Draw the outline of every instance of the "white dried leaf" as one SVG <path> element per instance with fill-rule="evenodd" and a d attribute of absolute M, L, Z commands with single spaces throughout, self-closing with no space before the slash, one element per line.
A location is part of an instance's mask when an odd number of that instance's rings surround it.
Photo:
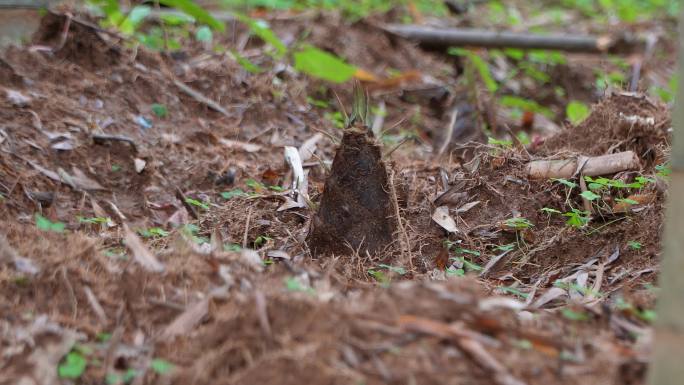
<path fill-rule="evenodd" d="M 10 89 L 5 89 L 7 100 L 15 107 L 25 107 L 29 105 L 31 101 L 31 98 L 18 91 Z"/>
<path fill-rule="evenodd" d="M 153 272 L 160 272 L 164 271 L 164 266 L 143 243 L 137 235 L 126 226 L 124 226 L 124 242 L 133 254 L 134 259 L 144 268 Z"/>
<path fill-rule="evenodd" d="M 455 233 L 459 231 L 454 220 L 450 215 L 448 206 L 441 206 L 436 208 L 432 216 L 432 218 L 436 223 L 449 232 Z"/>
<path fill-rule="evenodd" d="M 219 138 L 220 143 L 229 148 L 234 148 L 242 150 L 250 153 L 255 152 L 261 150 L 262 146 L 256 144 L 237 141 L 227 139 L 223 138 Z"/>
<path fill-rule="evenodd" d="M 316 151 L 316 147 L 317 143 L 323 136 L 321 133 L 317 133 L 305 141 L 300 147 L 298 151 L 302 162 L 304 162 L 310 159 Z"/>
<path fill-rule="evenodd" d="M 134 160 L 134 165 L 135 171 L 139 174 L 145 169 L 146 165 L 146 161 L 142 159 L 136 158 Z"/>
<path fill-rule="evenodd" d="M 556 299 L 568 295 L 564 289 L 557 287 L 553 287 L 537 299 L 531 306 L 531 308 L 539 308 L 544 305 Z"/>
<path fill-rule="evenodd" d="M 476 206 L 481 202 L 479 201 L 472 201 L 474 202 L 467 203 L 456 209 L 456 213 L 461 214 L 461 213 L 465 213 Z"/>
<path fill-rule="evenodd" d="M 190 306 L 182 313 L 178 316 L 166 327 L 162 333 L 162 338 L 169 339 L 179 335 L 186 335 L 192 331 L 202 320 L 208 313 L 209 309 L 209 297 L 207 297 Z"/>

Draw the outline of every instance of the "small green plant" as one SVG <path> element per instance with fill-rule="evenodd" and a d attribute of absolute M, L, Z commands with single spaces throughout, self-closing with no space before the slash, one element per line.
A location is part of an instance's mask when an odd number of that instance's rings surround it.
<path fill-rule="evenodd" d="M 627 242 L 628 247 L 633 250 L 639 250 L 643 247 L 642 243 L 638 242 L 638 241 L 631 240 Z"/>
<path fill-rule="evenodd" d="M 505 293 L 509 293 L 519 297 L 523 299 L 527 299 L 529 295 L 528 293 L 523 292 L 518 289 L 514 287 L 501 286 L 503 287 L 498 287 L 497 290 L 502 292 Z"/>
<path fill-rule="evenodd" d="M 48 219 L 37 213 L 35 215 L 35 220 L 36 226 L 39 230 L 51 232 L 56 232 L 60 233 L 64 232 L 65 228 L 65 224 L 61 222 L 53 222 Z"/>
<path fill-rule="evenodd" d="M 254 247 L 257 248 L 261 247 L 263 245 L 272 239 L 271 237 L 264 235 L 260 235 L 255 239 L 254 243 Z"/>
<path fill-rule="evenodd" d="M 157 238 L 166 237 L 171 234 L 170 233 L 170 232 L 158 227 L 150 227 L 152 228 L 144 229 L 139 229 L 138 232 L 142 237 L 147 238 Z"/>
<path fill-rule="evenodd" d="M 618 297 L 615 303 L 615 307 L 619 310 L 629 313 L 633 315 L 642 321 L 649 323 L 655 322 L 657 315 L 655 311 L 651 309 L 642 309 L 626 301 L 622 297 Z"/>
<path fill-rule="evenodd" d="M 571 101 L 566 108 L 566 115 L 568 119 L 573 125 L 577 125 L 583 121 L 589 116 L 590 112 L 590 108 L 585 104 L 581 102 L 577 101 Z"/>
<path fill-rule="evenodd" d="M 151 110 L 156 117 L 160 118 L 164 118 L 168 116 L 168 109 L 165 105 L 156 103 L 151 105 Z"/>
<path fill-rule="evenodd" d="M 60 378 L 69 379 L 79 379 L 83 374 L 87 366 L 87 360 L 82 350 L 75 346 L 60 363 L 58 367 L 58 374 Z"/>
<path fill-rule="evenodd" d="M 220 194 L 223 199 L 229 200 L 235 197 L 240 197 L 248 195 L 241 189 L 233 189 L 235 190 L 227 191 L 223 192 Z"/>
<path fill-rule="evenodd" d="M 658 176 L 662 178 L 668 178 L 672 171 L 670 165 L 666 163 L 667 164 L 663 164 L 657 165 L 655 167 L 657 177 Z"/>
<path fill-rule="evenodd" d="M 573 228 L 583 228 L 591 221 L 591 217 L 589 212 L 573 208 L 571 211 L 563 213 L 563 216 L 567 217 L 566 225 Z"/>
<path fill-rule="evenodd" d="M 534 225 L 534 224 L 527 219 L 523 217 L 516 217 L 514 218 L 510 218 L 505 220 L 504 222 L 505 226 L 511 229 L 518 231 L 528 229 L 535 226 Z"/>
<path fill-rule="evenodd" d="M 588 321 L 589 319 L 589 315 L 585 312 L 576 311 L 568 308 L 564 308 L 561 313 L 565 318 L 574 321 Z"/>
<path fill-rule="evenodd" d="M 512 148 L 513 144 L 512 140 L 500 140 L 492 137 L 488 137 L 488 144 L 506 149 L 508 149 Z"/>
<path fill-rule="evenodd" d="M 242 248 L 239 244 L 231 243 L 226 243 L 228 244 L 224 244 L 223 249 L 224 251 L 237 252 L 241 251 L 242 249 Z"/>
<path fill-rule="evenodd" d="M 155 372 L 161 375 L 168 374 L 173 370 L 174 366 L 174 365 L 163 359 L 159 358 L 154 358 L 150 363 L 150 368 Z"/>
<path fill-rule="evenodd" d="M 514 250 L 517 246 L 517 244 L 515 243 L 510 243 L 508 244 L 495 246 L 495 250 L 503 252 L 506 252 Z"/>
<path fill-rule="evenodd" d="M 314 289 L 308 286 L 303 284 L 300 280 L 295 277 L 290 276 L 290 277 L 285 278 L 284 283 L 285 281 L 285 286 L 288 291 L 297 292 L 305 292 L 311 295 L 315 295 L 316 293 Z"/>
<path fill-rule="evenodd" d="M 107 217 L 85 217 L 77 216 L 77 220 L 81 223 L 84 224 L 99 225 L 108 223 L 111 219 Z"/>
<path fill-rule="evenodd" d="M 210 208 L 209 204 L 208 204 L 205 202 L 198 200 L 190 198 L 186 198 L 185 201 L 188 204 L 193 206 L 198 207 L 204 210 L 209 210 Z"/>

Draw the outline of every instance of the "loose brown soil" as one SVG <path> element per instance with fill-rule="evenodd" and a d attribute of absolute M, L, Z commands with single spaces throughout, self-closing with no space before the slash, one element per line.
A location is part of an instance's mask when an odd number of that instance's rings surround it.
<path fill-rule="evenodd" d="M 312 41 L 383 77 L 387 69 L 428 73 L 449 91 L 446 98 L 408 98 L 409 92 L 434 87 L 422 77 L 406 76 L 407 82 L 371 83 L 374 99 L 386 101 L 385 135 L 376 141 L 350 130 L 342 135 L 326 115 L 333 110 L 310 106 L 307 96 L 332 102 L 336 91 L 344 102 L 352 100 L 348 85 L 330 87 L 285 69 L 250 75 L 227 55 L 209 54 L 190 44 L 174 57 L 138 49 L 86 25 L 73 22 L 62 47 L 60 17 L 49 16 L 33 43 L 56 48 L 54 53 L 24 47 L 7 49 L 0 63 L 0 307 L 0 384 L 61 384 L 56 367 L 69 351 L 78 350 L 89 362 L 77 384 L 99 384 L 133 372 L 135 384 L 386 384 L 643 384 L 652 333 L 646 311 L 653 308 L 667 180 L 656 168 L 668 159 L 669 109 L 641 95 L 612 94 L 598 102 L 584 122 L 527 147 L 458 142 L 469 157 L 435 156 L 451 107 L 464 101 L 447 59 L 377 32 L 372 20 L 350 24 L 338 19 L 316 18 L 308 23 L 273 21 L 276 32 L 298 38 L 307 30 Z M 562 214 L 584 206 L 579 190 L 555 181 L 528 180 L 524 167 L 531 159 L 603 154 L 635 150 L 644 168 L 607 176 L 632 184 L 639 177 L 650 178 L 641 188 L 610 190 L 586 227 L 573 228 Z M 270 186 L 291 186 L 292 176 L 282 156 L 284 146 L 299 147 L 318 132 L 324 132 L 308 162 L 309 196 L 316 207 L 279 210 L 289 193 Z M 140 253 L 123 242 L 126 227 L 139 232 L 150 254 L 163 266 L 163 273 L 146 268 Z M 459 231 L 449 233 L 430 219 L 437 206 L 447 206 Z M 224 115 L 182 91 L 174 82 L 183 82 L 227 110 Z M 257 63 L 268 68 L 271 59 L 257 41 L 248 42 Z M 37 228 L 37 215 L 65 225 L 63 233 Z M 624 212 L 611 209 L 617 201 L 637 194 L 644 198 Z M 398 144 L 403 131 L 416 134 L 385 160 L 380 154 Z M 22 93 L 28 101 L 20 105 L 5 96 L 7 89 Z M 328 46 L 343 25 L 348 44 Z M 174 364 L 169 372 L 150 367 L 155 358 Z M 151 111 L 154 103 L 166 105 L 169 115 L 160 118 Z M 246 31 L 235 28 L 236 40 L 246 39 Z M 524 229 L 510 226 L 528 220 Z"/>

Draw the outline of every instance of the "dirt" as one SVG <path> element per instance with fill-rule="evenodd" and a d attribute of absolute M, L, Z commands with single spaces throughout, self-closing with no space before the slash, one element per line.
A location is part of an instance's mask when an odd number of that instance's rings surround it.
<path fill-rule="evenodd" d="M 312 43 L 336 53 L 380 77 L 417 70 L 421 77 L 405 76 L 401 82 L 369 82 L 372 100 L 386 102 L 385 134 L 376 140 L 356 131 L 340 132 L 328 116 L 335 109 L 310 106 L 307 96 L 335 103 L 335 92 L 348 107 L 352 98 L 348 85 L 329 86 L 288 70 L 249 74 L 225 54 L 206 54 L 194 43 L 172 56 L 130 47 L 88 25 L 73 21 L 65 36 L 61 17 L 49 16 L 33 43 L 55 48 L 55 53 L 23 47 L 6 50 L 0 65 L 0 234 L 8 240 L 0 246 L 0 384 L 70 382 L 56 376 L 56 366 L 70 350 L 85 355 L 89 366 L 75 384 L 97 383 L 130 373 L 142 384 L 336 383 L 504 384 L 517 380 L 527 384 L 643 383 L 649 354 L 651 326 L 644 312 L 653 309 L 667 180 L 661 169 L 669 156 L 669 108 L 641 95 L 613 94 L 601 99 L 585 122 L 527 146 L 459 142 L 470 156 L 435 155 L 452 106 L 463 102 L 464 91 L 454 76 L 449 60 L 378 32 L 374 19 L 349 24 L 338 18 L 272 21 L 277 33 L 295 38 L 308 31 Z M 586 227 L 572 228 L 563 214 L 585 206 L 578 187 L 527 178 L 525 166 L 532 159 L 604 154 L 635 150 L 643 168 L 606 176 L 632 184 L 640 177 L 650 180 L 640 187 L 606 191 Z M 293 178 L 283 158 L 283 146 L 299 147 L 317 133 L 323 133 L 312 158 L 305 162 L 313 208 L 281 210 Z M 138 233 L 147 251 L 163 266 L 163 273 L 146 269 L 140 253 L 123 240 L 127 228 Z M 458 231 L 448 232 L 430 218 L 438 206 L 448 206 Z M 174 82 L 182 82 L 226 108 L 224 115 L 182 91 Z M 253 38 L 247 45 L 256 63 L 267 67 L 272 59 Z M 647 198 L 622 213 L 612 209 L 616 200 L 638 194 Z M 40 217 L 65 225 L 63 233 L 38 227 Z M 19 106 L 4 95 L 7 88 L 21 93 L 29 102 Z M 154 370 L 149 363 L 161 358 L 174 366 L 170 371 Z M 359 258 L 339 257 L 351 248 L 369 252 Z M 540 298 L 560 288 L 563 294 L 539 305 Z M 167 116 L 154 115 L 153 103 L 166 105 Z M 245 30 L 235 29 L 236 39 L 247 39 Z M 344 44 L 334 43 L 344 27 Z M 447 93 L 432 94 L 436 84 Z M 326 251 L 336 256 L 311 258 Z"/>

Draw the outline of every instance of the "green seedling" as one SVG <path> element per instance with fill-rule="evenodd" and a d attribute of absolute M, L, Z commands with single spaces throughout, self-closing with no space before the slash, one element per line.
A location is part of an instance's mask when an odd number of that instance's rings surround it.
<path fill-rule="evenodd" d="M 643 244 L 637 241 L 631 240 L 627 242 L 628 247 L 633 250 L 639 250 L 642 248 Z"/>
<path fill-rule="evenodd" d="M 575 228 L 582 228 L 590 222 L 591 218 L 589 212 L 573 208 L 570 212 L 563 213 L 563 216 L 568 217 L 567 222 L 566 220 L 566 225 Z"/>
<path fill-rule="evenodd" d="M 508 243 L 510 244 L 501 245 L 497 245 L 495 248 L 495 250 L 503 252 L 506 252 L 514 250 L 517 246 L 517 244 L 515 243 Z"/>
<path fill-rule="evenodd" d="M 226 243 L 228 244 L 224 244 L 223 249 L 224 251 L 233 252 L 239 252 L 243 249 L 242 248 L 239 244 L 231 243 Z"/>
<path fill-rule="evenodd" d="M 168 116 L 168 109 L 165 105 L 156 103 L 151 105 L 151 110 L 156 117 L 160 118 L 164 118 Z"/>
<path fill-rule="evenodd" d="M 466 271 L 480 271 L 484 268 L 483 267 L 479 265 L 469 261 L 462 257 L 450 257 L 449 259 L 453 261 L 457 261 L 461 263 L 465 268 Z"/>
<path fill-rule="evenodd" d="M 649 323 L 656 321 L 657 314 L 655 310 L 649 309 L 642 309 L 632 304 L 625 301 L 623 297 L 618 297 L 615 303 L 615 307 L 619 310 L 627 312 L 635 316 L 642 321 Z"/>
<path fill-rule="evenodd" d="M 488 144 L 489 144 L 493 146 L 500 147 L 504 149 L 508 149 L 512 148 L 513 144 L 512 140 L 502 140 L 496 139 L 492 137 L 488 137 Z"/>
<path fill-rule="evenodd" d="M 316 293 L 314 289 L 303 284 L 301 281 L 294 277 L 287 277 L 285 280 L 285 286 L 288 291 L 297 292 L 305 292 L 311 295 L 315 295 Z"/>
<path fill-rule="evenodd" d="M 111 219 L 107 217 L 85 217 L 77 216 L 77 220 L 81 223 L 86 224 L 99 225 L 108 223 Z"/>
<path fill-rule="evenodd" d="M 166 237 L 171 234 L 170 233 L 170 232 L 158 227 L 151 227 L 153 228 L 143 229 L 139 229 L 138 232 L 142 237 L 147 238 L 157 238 Z"/>
<path fill-rule="evenodd" d="M 53 222 L 48 219 L 37 213 L 35 215 L 35 219 L 36 227 L 40 230 L 45 231 L 62 233 L 65 229 L 65 224 L 61 222 Z"/>
<path fill-rule="evenodd" d="M 518 231 L 528 229 L 535 226 L 534 225 L 534 224 L 527 219 L 523 217 L 517 217 L 513 218 L 505 219 L 504 224 L 509 228 Z"/>
<path fill-rule="evenodd" d="M 562 310 L 561 314 L 566 318 L 573 321 L 588 321 L 589 319 L 589 315 L 587 314 L 588 313 L 575 311 L 571 309 L 566 308 Z"/>
<path fill-rule="evenodd" d="M 581 102 L 577 101 L 571 101 L 566 108 L 566 115 L 568 119 L 573 125 L 577 125 L 583 121 L 589 116 L 590 112 L 590 108 L 585 104 Z"/>
<path fill-rule="evenodd" d="M 209 204 L 206 203 L 199 200 L 194 199 L 190 198 L 186 198 L 185 201 L 188 204 L 193 206 L 198 207 L 205 210 L 209 210 L 210 208 Z"/>
<path fill-rule="evenodd" d="M 509 293 L 524 299 L 527 299 L 529 295 L 528 293 L 523 292 L 518 289 L 514 287 L 510 287 L 502 286 L 503 287 L 499 287 L 496 289 L 504 293 Z"/>
<path fill-rule="evenodd" d="M 272 240 L 272 238 L 265 235 L 260 235 L 255 239 L 254 243 L 254 247 L 257 248 L 261 247 L 262 245 L 271 240 Z"/>
<path fill-rule="evenodd" d="M 248 195 L 241 189 L 234 189 L 234 190 L 223 192 L 220 194 L 223 199 L 229 200 L 235 197 L 240 197 Z"/>
<path fill-rule="evenodd" d="M 150 363 L 150 368 L 155 372 L 161 375 L 168 374 L 173 370 L 174 366 L 166 360 L 158 358 L 154 358 Z"/>

